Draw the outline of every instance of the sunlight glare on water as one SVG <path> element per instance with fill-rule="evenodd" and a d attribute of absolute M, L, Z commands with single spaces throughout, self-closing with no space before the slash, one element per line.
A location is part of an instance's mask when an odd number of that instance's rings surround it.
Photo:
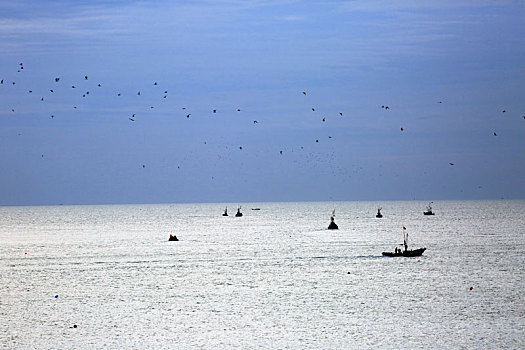
<path fill-rule="evenodd" d="M 0 207 L 0 343 L 6 348 L 26 349 L 33 348 L 290 348 L 334 349 L 341 348 L 524 348 L 525 310 L 524 294 L 525 246 L 525 201 L 503 201 L 443 201 L 434 203 L 435 216 L 423 216 L 426 202 L 243 203 L 244 217 L 234 218 L 236 204 L 204 204 L 25 207 Z M 402 226 L 408 228 L 410 248 L 427 247 L 424 257 L 390 258 L 381 256 L 382 251 L 392 251 L 403 239 Z M 326 231 L 333 208 L 340 230 Z M 168 243 L 169 234 L 175 234 L 181 241 Z M 378 207 L 382 207 L 383 219 L 374 218 Z M 231 216 L 221 215 L 227 205 Z"/>

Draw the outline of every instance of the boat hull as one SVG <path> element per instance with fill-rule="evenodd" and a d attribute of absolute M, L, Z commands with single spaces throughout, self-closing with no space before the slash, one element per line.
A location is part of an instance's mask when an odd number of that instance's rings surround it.
<path fill-rule="evenodd" d="M 420 248 L 418 249 L 412 250 L 402 251 L 398 253 L 390 252 L 383 252 L 382 254 L 383 256 L 394 257 L 410 257 L 421 256 L 426 249 L 427 248 Z"/>

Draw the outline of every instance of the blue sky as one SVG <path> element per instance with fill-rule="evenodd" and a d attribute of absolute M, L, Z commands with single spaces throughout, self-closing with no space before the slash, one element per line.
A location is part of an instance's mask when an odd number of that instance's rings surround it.
<path fill-rule="evenodd" d="M 246 1 L 231 0 L 205 1 L 0 1 L 0 103 L 0 205 L 282 201 L 525 198 L 525 3 L 521 1 L 314 1 L 272 0 Z"/>

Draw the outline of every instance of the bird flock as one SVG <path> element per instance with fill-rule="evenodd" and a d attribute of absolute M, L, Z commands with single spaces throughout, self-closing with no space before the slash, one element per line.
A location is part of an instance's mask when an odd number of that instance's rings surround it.
<path fill-rule="evenodd" d="M 70 105 L 73 110 L 77 110 L 83 107 L 78 101 L 86 101 L 98 94 L 106 88 L 104 83 L 100 81 L 92 82 L 92 78 L 86 74 L 80 74 L 77 81 L 66 83 L 64 78 L 57 76 L 50 78 L 45 91 L 40 91 L 37 96 L 36 89 L 30 86 L 22 86 L 22 91 L 26 91 L 28 95 L 32 96 L 36 95 L 38 100 L 45 104 L 49 98 L 63 94 L 65 90 L 69 89 L 73 94 L 75 102 Z M 149 102 L 146 108 L 150 110 L 154 109 L 156 103 L 162 103 L 170 98 L 169 91 L 165 88 L 161 88 L 162 84 L 157 81 L 151 81 L 149 88 L 147 85 L 140 89 L 136 89 L 135 96 L 138 100 L 143 97 L 142 92 L 147 91 L 149 96 L 151 96 L 151 87 L 153 87 L 153 95 L 156 100 L 143 100 L 144 103 Z M 315 153 L 315 151 L 308 154 L 305 158 L 310 161 L 315 162 L 323 161 L 335 162 L 335 151 L 327 159 L 326 154 Z M 343 111 L 339 111 L 336 115 L 329 115 L 323 114 L 317 117 L 320 123 L 328 123 L 332 117 L 343 118 L 348 118 Z M 132 124 L 139 120 L 145 109 L 138 109 L 125 116 L 127 121 Z M 221 110 L 217 107 L 213 106 L 208 108 L 212 115 L 218 115 L 222 112 L 243 114 L 241 108 L 237 107 L 229 111 Z M 10 87 L 18 87 L 16 79 L 9 81 L 5 78 L 0 77 L 0 86 L 6 89 Z M 191 119 L 195 117 L 195 112 L 189 111 L 187 106 L 179 106 L 182 115 L 187 119 Z M 124 92 L 112 86 L 109 93 L 115 98 L 123 98 Z M 57 110 L 50 113 L 49 118 L 53 120 L 59 119 L 63 115 L 67 115 L 67 112 Z M 27 70 L 22 62 L 16 68 L 17 74 L 26 74 Z M 250 120 L 254 127 L 264 124 L 264 120 L 259 118 Z M 305 90 L 299 92 L 305 100 L 306 105 L 308 102 L 309 92 Z M 317 106 L 309 106 L 311 115 L 318 115 L 318 111 Z M 391 106 L 384 104 L 380 106 L 381 110 L 388 112 L 392 110 Z M 9 108 L 12 114 L 16 114 L 18 107 L 13 105 Z M 286 150 L 282 147 L 278 150 L 278 155 L 283 156 Z M 315 144 L 319 144 L 321 139 L 319 136 L 312 140 Z M 296 146 L 298 150 L 304 150 L 304 144 Z M 399 130 L 405 133 L 405 126 L 400 126 Z M 240 151 L 244 150 L 243 145 L 237 145 Z M 327 135 L 328 140 L 333 140 L 333 135 Z M 497 132 L 493 130 L 493 137 L 499 136 Z M 507 113 L 507 109 L 503 109 L 501 113 Z M 453 161 L 448 164 L 453 167 Z M 444 104 L 441 100 L 437 104 Z M 142 164 L 142 168 L 146 168 L 145 164 Z M 71 94 L 64 94 L 70 97 Z M 205 140 L 203 144 L 208 144 Z M 105 94 L 109 94 L 106 90 Z"/>

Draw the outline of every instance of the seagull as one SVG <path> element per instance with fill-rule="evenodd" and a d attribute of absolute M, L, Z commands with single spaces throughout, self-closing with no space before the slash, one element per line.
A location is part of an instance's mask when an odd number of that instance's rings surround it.
<path fill-rule="evenodd" d="M 166 94 L 169 92 L 166 90 L 163 92 Z"/>
<path fill-rule="evenodd" d="M 100 83 L 96 86 L 101 87 L 101 84 Z"/>
<path fill-rule="evenodd" d="M 117 96 L 121 96 L 121 93 L 118 93 Z"/>
<path fill-rule="evenodd" d="M 52 89 L 49 91 L 52 93 L 55 91 Z"/>
<path fill-rule="evenodd" d="M 302 91 L 303 95 L 306 95 L 306 92 L 304 90 L 303 93 Z"/>
<path fill-rule="evenodd" d="M 506 111 L 507 110 L 503 110 L 502 113 L 505 113 Z"/>
<path fill-rule="evenodd" d="M 88 80 L 88 76 L 87 75 L 83 78 L 86 80 Z"/>
<path fill-rule="evenodd" d="M 34 91 L 30 90 L 27 92 L 31 93 Z"/>
<path fill-rule="evenodd" d="M 75 89 L 73 88 L 75 88 L 74 84 L 71 88 Z"/>
<path fill-rule="evenodd" d="M 141 96 L 139 95 L 141 94 L 139 90 L 137 94 L 137 95 Z"/>
<path fill-rule="evenodd" d="M 343 116 L 343 113 L 341 112 L 339 112 L 340 116 Z"/>
<path fill-rule="evenodd" d="M 239 112 L 242 110 L 238 109 L 236 110 Z"/>
<path fill-rule="evenodd" d="M 283 153 L 282 149 L 280 152 L 281 156 Z"/>
<path fill-rule="evenodd" d="M 239 148 L 241 151 L 243 149 L 241 145 Z"/>
<path fill-rule="evenodd" d="M 145 165 L 143 163 L 142 167 L 145 168 Z"/>
<path fill-rule="evenodd" d="M 254 120 L 253 123 L 256 124 L 257 123 L 258 125 L 258 121 L 256 120 Z"/>
<path fill-rule="evenodd" d="M 131 118 L 127 118 L 131 121 L 134 122 L 135 120 Z"/>
<path fill-rule="evenodd" d="M 385 109 L 390 109 L 389 106 L 385 106 Z"/>
<path fill-rule="evenodd" d="M 455 164 L 453 163 L 448 163 L 452 166 Z"/>
<path fill-rule="evenodd" d="M 58 77 L 56 77 L 55 80 L 55 82 L 59 82 L 60 78 Z"/>
<path fill-rule="evenodd" d="M 215 110 L 214 108 L 213 113 L 216 113 L 216 109 Z"/>
<path fill-rule="evenodd" d="M 51 115 L 51 118 L 54 118 L 54 115 Z"/>
<path fill-rule="evenodd" d="M 404 128 L 402 127 L 399 129 L 402 131 L 404 131 Z"/>
<path fill-rule="evenodd" d="M 42 96 L 41 101 L 44 101 L 44 98 Z"/>
<path fill-rule="evenodd" d="M 189 118 L 191 114 L 187 114 L 186 117 Z"/>
<path fill-rule="evenodd" d="M 322 121 L 325 122 L 325 118 L 323 118 Z"/>
<path fill-rule="evenodd" d="M 158 85 L 157 82 L 154 82 L 154 85 L 157 86 Z"/>
<path fill-rule="evenodd" d="M 312 111 L 315 111 L 315 108 L 312 108 Z"/>
<path fill-rule="evenodd" d="M 316 139 L 316 143 L 320 142 L 318 141 L 320 140 Z"/>
<path fill-rule="evenodd" d="M 2 79 L 0 82 L 0 84 L 3 84 L 4 80 Z"/>
<path fill-rule="evenodd" d="M 497 133 L 495 131 L 494 134 L 493 132 L 494 136 L 497 136 Z"/>

